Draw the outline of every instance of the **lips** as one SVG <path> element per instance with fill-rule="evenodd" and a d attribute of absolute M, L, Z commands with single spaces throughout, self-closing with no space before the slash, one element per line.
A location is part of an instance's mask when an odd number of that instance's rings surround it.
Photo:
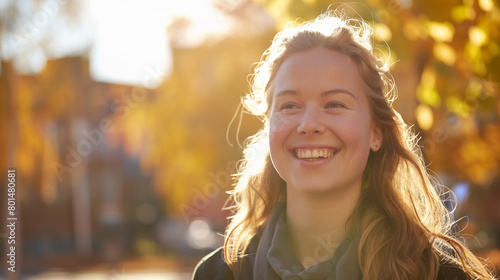
<path fill-rule="evenodd" d="M 336 154 L 338 150 L 334 148 L 295 148 L 297 149 L 293 149 L 293 153 L 298 159 L 311 161 L 325 159 L 329 158 Z"/>

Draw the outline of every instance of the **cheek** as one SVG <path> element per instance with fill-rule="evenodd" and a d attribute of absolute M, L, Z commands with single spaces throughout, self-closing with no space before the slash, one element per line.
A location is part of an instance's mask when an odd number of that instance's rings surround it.
<path fill-rule="evenodd" d="M 277 149 L 283 145 L 285 136 L 285 126 L 283 126 L 283 122 L 278 118 L 274 117 L 270 119 L 269 132 L 269 143 L 271 155 L 276 152 Z"/>
<path fill-rule="evenodd" d="M 351 145 L 363 150 L 369 150 L 371 139 L 371 129 L 370 120 L 368 116 L 362 116 L 355 118 L 346 119 L 346 121 L 338 124 L 337 131 L 342 131 L 341 135 L 343 135 L 343 140 L 347 145 L 351 144 Z"/>
<path fill-rule="evenodd" d="M 289 131 L 292 124 L 292 120 L 289 118 L 278 115 L 272 115 L 270 119 L 270 135 L 274 134 L 277 135 L 281 134 L 286 133 Z"/>
<path fill-rule="evenodd" d="M 285 162 L 285 152 L 284 147 L 287 137 L 293 129 L 291 122 L 286 120 L 285 118 L 281 118 L 279 117 L 271 117 L 269 127 L 269 142 L 270 154 L 271 160 L 277 172 L 282 175 Z"/>

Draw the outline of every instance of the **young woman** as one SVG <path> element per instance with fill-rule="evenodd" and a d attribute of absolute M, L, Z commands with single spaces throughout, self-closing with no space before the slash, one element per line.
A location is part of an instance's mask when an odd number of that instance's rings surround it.
<path fill-rule="evenodd" d="M 437 185 L 427 173 L 414 136 L 391 105 L 395 88 L 386 63 L 376 55 L 371 39 L 372 29 L 364 22 L 348 18 L 337 12 L 329 12 L 300 27 L 287 28 L 278 34 L 255 71 L 252 91 L 244 100 L 245 107 L 263 119 L 265 127 L 248 141 L 234 192 L 234 214 L 226 232 L 224 247 L 204 258 L 195 270 L 194 279 L 453 279 L 494 279 L 478 259 L 449 233 L 451 222 L 438 194 Z"/>

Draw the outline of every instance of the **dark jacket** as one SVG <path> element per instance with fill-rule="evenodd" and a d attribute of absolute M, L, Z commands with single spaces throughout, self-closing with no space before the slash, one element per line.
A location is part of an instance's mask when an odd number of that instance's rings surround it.
<path fill-rule="evenodd" d="M 219 248 L 208 255 L 201 260 L 195 269 L 192 280 L 233 280 L 234 278 L 233 274 L 231 270 L 225 262 L 223 256 L 222 248 Z M 461 269 L 451 266 L 452 265 L 441 264 L 438 275 L 436 280 L 465 280 L 470 279 Z"/>

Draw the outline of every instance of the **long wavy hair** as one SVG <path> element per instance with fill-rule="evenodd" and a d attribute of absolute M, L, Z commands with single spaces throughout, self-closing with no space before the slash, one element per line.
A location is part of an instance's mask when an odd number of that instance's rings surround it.
<path fill-rule="evenodd" d="M 224 259 L 234 272 L 239 268 L 238 262 L 244 255 L 251 240 L 263 227 L 277 204 L 286 199 L 286 186 L 272 165 L 269 154 L 269 119 L 268 109 L 272 101 L 272 83 L 281 64 L 291 55 L 318 47 L 337 51 L 351 58 L 355 63 L 368 89 L 367 94 L 372 119 L 381 129 L 383 135 L 382 148 L 377 152 L 371 152 L 363 174 L 363 186 L 359 202 L 346 225 L 350 236 L 360 236 L 359 264 L 365 279 L 436 279 L 440 262 L 458 266 L 473 278 L 494 279 L 485 267 L 451 232 L 452 220 L 440 197 L 443 192 L 442 186 L 428 174 L 415 136 L 392 106 L 396 93 L 394 81 L 389 72 L 388 62 L 381 51 L 373 47 L 371 26 L 361 20 L 349 18 L 343 12 L 330 10 L 315 19 L 298 27 L 288 27 L 276 35 L 270 48 L 266 51 L 251 78 L 252 90 L 242 101 L 246 109 L 253 114 L 261 117 L 264 123 L 263 128 L 255 135 L 247 139 L 243 159 L 235 176 L 235 188 L 231 193 L 233 201 L 231 221 L 226 230 L 224 246 Z"/>

